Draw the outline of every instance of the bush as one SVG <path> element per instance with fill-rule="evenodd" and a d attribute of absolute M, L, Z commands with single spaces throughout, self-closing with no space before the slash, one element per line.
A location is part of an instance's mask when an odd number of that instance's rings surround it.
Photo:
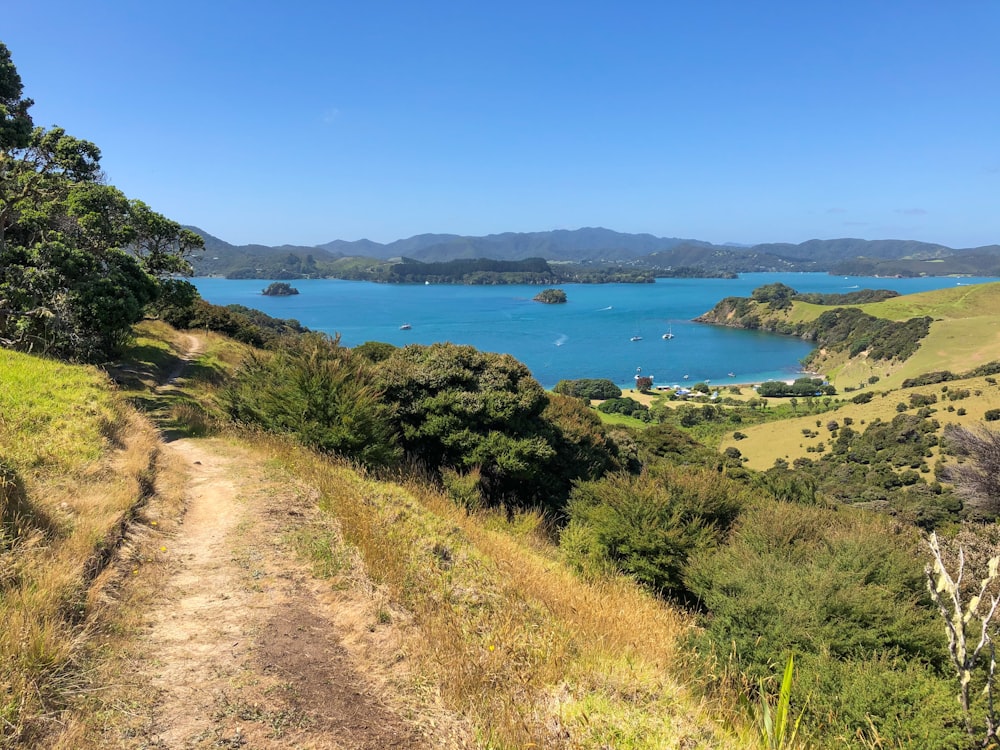
<path fill-rule="evenodd" d="M 622 397 L 622 390 L 609 379 L 577 379 L 575 380 L 560 380 L 553 389 L 555 393 L 581 398 L 599 400 Z"/>
<path fill-rule="evenodd" d="M 612 398 L 605 401 L 598 405 L 597 408 L 600 412 L 611 414 L 621 414 L 649 421 L 649 407 L 630 397 L 623 398 Z"/>
<path fill-rule="evenodd" d="M 946 681 L 937 677 L 946 657 L 939 626 L 926 603 L 921 560 L 917 557 L 918 534 L 893 520 L 855 511 L 759 500 L 744 512 L 726 544 L 693 552 L 683 578 L 689 592 L 707 607 L 703 634 L 694 637 L 699 650 L 735 654 L 737 667 L 751 683 L 771 673 L 773 660 L 793 650 L 800 668 L 798 680 L 808 698 L 806 726 L 827 727 L 825 735 L 848 741 L 867 728 L 869 714 L 883 736 L 930 738 L 919 747 L 961 747 L 953 702 Z M 772 469 L 777 478 L 786 471 Z"/>
<path fill-rule="evenodd" d="M 996 421 L 1000 420 L 1000 409 L 993 409 L 987 410 L 984 414 L 984 421 Z"/>
<path fill-rule="evenodd" d="M 909 403 L 910 407 L 922 407 L 937 403 L 937 396 L 934 394 L 926 394 L 914 393 L 909 396 Z"/>
<path fill-rule="evenodd" d="M 321 451 L 337 453 L 372 466 L 393 465 L 401 455 L 391 417 L 391 409 L 381 399 L 381 394 L 371 385 L 372 373 L 367 361 L 340 347 L 338 341 L 321 334 L 309 334 L 287 342 L 282 352 L 253 354 L 244 361 L 222 394 L 223 403 L 230 417 L 236 422 L 296 436 L 303 444 Z"/>
<path fill-rule="evenodd" d="M 410 345 L 397 350 L 374 369 L 374 380 L 393 410 L 390 421 L 400 436 L 400 442 L 409 459 L 436 473 L 447 466 L 463 473 L 477 467 L 481 475 L 480 488 L 485 503 L 510 507 L 539 506 L 560 511 L 574 480 L 595 478 L 608 467 L 617 465 L 613 446 L 584 404 L 558 394 L 547 395 L 523 364 L 507 354 L 484 353 L 470 347 L 441 343 L 428 346 Z"/>
<path fill-rule="evenodd" d="M 655 475 L 648 473 L 637 476 L 619 473 L 598 481 L 580 483 L 573 490 L 567 508 L 568 523 L 564 536 L 574 542 L 563 550 L 569 562 L 581 570 L 615 569 L 629 575 L 656 592 L 678 596 L 688 594 L 682 575 L 689 556 L 695 552 L 715 547 L 742 509 L 746 491 L 712 471 L 671 470 Z"/>

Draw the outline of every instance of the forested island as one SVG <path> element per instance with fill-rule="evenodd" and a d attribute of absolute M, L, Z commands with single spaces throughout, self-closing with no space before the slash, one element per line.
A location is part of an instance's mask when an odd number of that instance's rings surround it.
<path fill-rule="evenodd" d="M 550 288 L 542 291 L 533 298 L 536 301 L 548 304 L 565 304 L 567 301 L 567 296 L 564 290 Z"/>
<path fill-rule="evenodd" d="M 261 293 L 266 296 L 290 296 L 299 294 L 299 290 L 285 282 L 274 282 L 266 287 Z"/>

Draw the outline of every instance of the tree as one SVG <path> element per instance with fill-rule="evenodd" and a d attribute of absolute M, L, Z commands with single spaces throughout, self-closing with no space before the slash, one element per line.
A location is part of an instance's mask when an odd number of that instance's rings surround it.
<path fill-rule="evenodd" d="M 463 473 L 479 469 L 481 495 L 486 503 L 520 506 L 540 505 L 553 510 L 560 509 L 574 479 L 593 478 L 615 462 L 611 445 L 584 405 L 558 395 L 551 400 L 523 364 L 507 354 L 483 353 L 469 346 L 440 343 L 427 346 L 410 344 L 377 363 L 376 381 L 386 400 L 394 406 L 394 421 L 408 458 L 438 475 L 446 467 Z"/>
<path fill-rule="evenodd" d="M 166 290 L 179 299 L 190 291 L 166 284 L 166 275 L 191 272 L 182 255 L 201 244 L 201 239 L 103 182 L 100 166 L 100 150 L 93 143 L 73 137 L 57 126 L 49 130 L 33 127 L 29 111 L 33 101 L 23 98 L 21 81 L 5 45 L 0 44 L 0 344 L 79 361 L 102 361 L 114 355 L 129 336 L 132 324 L 141 319 L 145 308 Z"/>
<path fill-rule="evenodd" d="M 23 148 L 27 145 L 33 125 L 32 120 L 28 111 L 33 104 L 33 100 L 23 98 L 23 88 L 21 79 L 12 61 L 10 53 L 6 45 L 0 42 L 0 154 L 5 156 L 9 150 Z"/>
<path fill-rule="evenodd" d="M 129 202 L 129 219 L 133 234 L 132 240 L 128 245 L 129 251 L 138 258 L 147 272 L 158 277 L 169 274 L 191 275 L 193 271 L 187 258 L 191 253 L 204 248 L 204 239 L 190 230 L 183 228 L 177 223 L 153 211 L 142 201 L 134 200 Z"/>

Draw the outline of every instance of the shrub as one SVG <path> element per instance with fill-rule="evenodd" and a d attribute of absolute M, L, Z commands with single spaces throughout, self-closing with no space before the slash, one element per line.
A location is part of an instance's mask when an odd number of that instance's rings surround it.
<path fill-rule="evenodd" d="M 478 510 L 482 504 L 482 495 L 480 489 L 481 476 L 479 471 L 476 467 L 464 474 L 447 467 L 441 471 L 443 485 L 447 495 L 455 504 L 469 511 Z"/>
<path fill-rule="evenodd" d="M 996 421 L 1000 420 L 1000 409 L 993 409 L 987 410 L 984 414 L 984 421 Z"/>
<path fill-rule="evenodd" d="M 523 364 L 507 354 L 484 353 L 470 347 L 441 343 L 428 346 L 412 345 L 399 349 L 373 369 L 375 382 L 392 408 L 390 421 L 400 436 L 400 442 L 408 457 L 436 474 L 445 466 L 465 473 L 477 466 L 481 474 L 480 487 L 485 503 L 513 506 L 542 506 L 550 510 L 560 510 L 575 479 L 594 479 L 608 466 L 616 465 L 613 446 L 584 404 L 559 394 L 547 395 Z"/>
<path fill-rule="evenodd" d="M 926 394 L 914 393 L 909 396 L 909 403 L 910 407 L 921 407 L 928 406 L 937 402 L 937 396 L 934 394 Z"/>
<path fill-rule="evenodd" d="M 795 651 L 800 669 L 798 681 L 809 695 L 805 726 L 826 727 L 824 734 L 847 744 L 868 727 L 869 715 L 883 736 L 927 738 L 919 747 L 957 747 L 960 728 L 954 720 L 954 701 L 937 671 L 946 663 L 940 630 L 924 600 L 925 593 L 916 532 L 893 520 L 846 509 L 834 511 L 819 507 L 760 499 L 744 511 L 726 544 L 694 552 L 686 568 L 684 581 L 689 591 L 707 608 L 703 632 L 693 637 L 700 650 L 735 654 L 735 667 L 752 683 L 770 673 L 775 656 Z M 779 477 L 783 469 L 769 470 Z"/>
<path fill-rule="evenodd" d="M 564 550 L 568 561 L 580 570 L 616 569 L 629 575 L 656 592 L 679 596 L 687 595 L 682 573 L 690 554 L 716 546 L 743 507 L 746 490 L 710 471 L 668 469 L 636 476 L 618 473 L 597 481 L 580 483 L 573 490 L 567 507 L 568 525 L 563 535 L 574 542 Z"/>
<path fill-rule="evenodd" d="M 338 341 L 320 334 L 310 334 L 290 341 L 282 352 L 253 354 L 244 361 L 222 394 L 223 404 L 233 421 L 296 436 L 303 444 L 321 451 L 337 453 L 373 466 L 394 464 L 400 456 L 396 433 L 392 425 L 391 410 L 381 399 L 381 394 L 371 385 L 372 375 L 369 362 L 340 347 Z"/>
<path fill-rule="evenodd" d="M 630 397 L 623 398 L 612 398 L 604 401 L 596 407 L 598 410 L 604 413 L 615 414 L 621 414 L 649 421 L 649 408 L 645 405 Z"/>
<path fill-rule="evenodd" d="M 610 380 L 606 379 L 578 379 L 574 380 L 560 380 L 553 389 L 556 393 L 580 398 L 600 400 L 612 398 L 619 398 L 623 395 L 621 389 Z"/>
<path fill-rule="evenodd" d="M 870 391 L 866 391 L 868 392 L 863 392 L 856 395 L 851 398 L 851 402 L 857 404 L 864 404 L 869 402 L 874 398 L 874 393 Z"/>

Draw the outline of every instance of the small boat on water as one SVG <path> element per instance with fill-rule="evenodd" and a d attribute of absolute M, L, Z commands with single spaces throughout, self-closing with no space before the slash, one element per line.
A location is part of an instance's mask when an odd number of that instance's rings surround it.
<path fill-rule="evenodd" d="M 662 334 L 662 339 L 666 340 L 670 340 L 675 336 L 672 332 L 672 328 L 668 328 L 668 332 Z"/>
<path fill-rule="evenodd" d="M 412 329 L 412 325 L 408 323 L 405 323 L 399 327 L 399 330 L 408 330 Z"/>
<path fill-rule="evenodd" d="M 634 342 L 642 340 L 642 336 L 635 335 L 637 336 L 631 336 L 630 341 Z"/>

